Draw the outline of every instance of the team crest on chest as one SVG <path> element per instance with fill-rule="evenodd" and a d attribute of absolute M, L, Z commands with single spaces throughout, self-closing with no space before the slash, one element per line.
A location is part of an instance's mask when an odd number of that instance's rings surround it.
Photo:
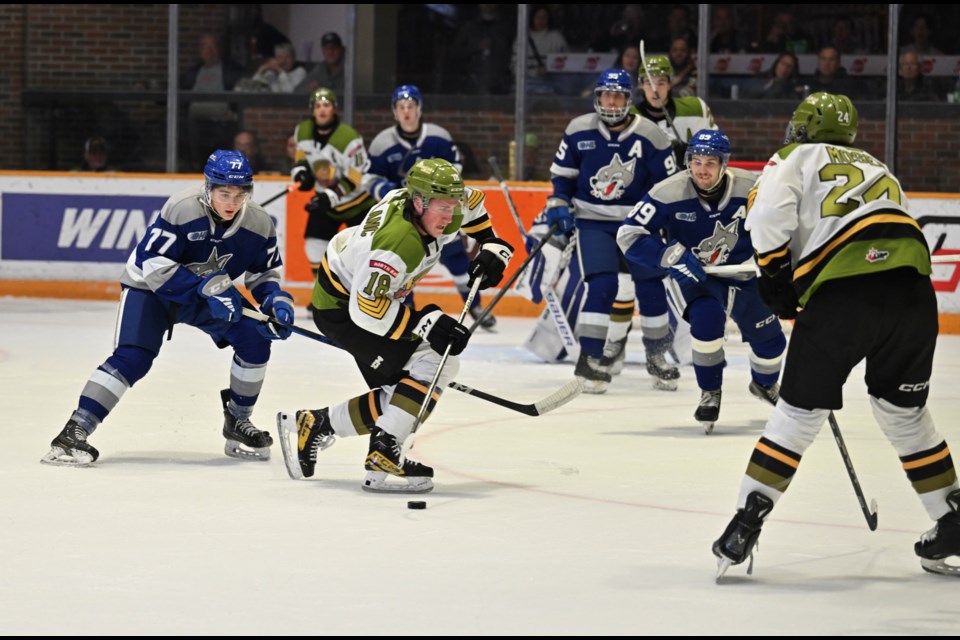
<path fill-rule="evenodd" d="M 233 254 L 227 254 L 223 256 L 219 256 L 216 247 L 214 247 L 208 259 L 204 262 L 191 263 L 186 265 L 186 268 L 200 277 L 205 277 L 218 271 L 223 270 L 230 259 L 232 258 Z"/>
<path fill-rule="evenodd" d="M 601 168 L 590 180 L 591 188 L 591 196 L 604 201 L 618 200 L 633 181 L 636 162 L 636 157 L 624 164 L 617 152 L 613 157 L 609 165 Z"/>
<path fill-rule="evenodd" d="M 737 231 L 739 220 L 735 220 L 725 226 L 720 221 L 716 221 L 714 230 L 712 235 L 702 240 L 697 246 L 692 249 L 693 254 L 703 263 L 707 265 L 719 265 L 724 264 L 728 261 L 729 255 L 738 242 L 739 236 Z"/>

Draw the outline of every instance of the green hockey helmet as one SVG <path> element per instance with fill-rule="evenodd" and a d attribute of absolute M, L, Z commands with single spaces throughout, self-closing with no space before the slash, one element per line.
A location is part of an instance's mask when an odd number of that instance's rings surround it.
<path fill-rule="evenodd" d="M 309 109 L 312 111 L 316 102 L 321 101 L 326 101 L 331 103 L 336 109 L 338 106 L 337 97 L 334 91 L 328 88 L 321 87 L 313 91 L 309 100 Z"/>
<path fill-rule="evenodd" d="M 641 68 L 639 80 L 642 82 L 648 75 L 654 78 L 661 77 L 665 77 L 669 78 L 673 75 L 674 71 L 668 56 L 664 55 L 653 55 L 645 58 L 645 71 Z"/>
<path fill-rule="evenodd" d="M 455 211 L 453 220 L 443 233 L 451 233 L 459 229 L 463 219 L 462 204 L 465 193 L 464 181 L 460 173 L 453 164 L 446 160 L 438 158 L 420 159 L 410 170 L 406 179 L 408 193 L 411 199 L 418 194 L 421 198 L 424 210 L 428 207 L 431 199 L 435 198 L 455 200 L 459 203 Z"/>
<path fill-rule="evenodd" d="M 846 95 L 837 95 L 824 92 L 817 92 L 804 99 L 795 110 L 788 126 L 784 142 L 788 144 L 808 142 L 847 144 L 852 144 L 856 138 L 859 121 L 857 111 L 851 100 Z"/>

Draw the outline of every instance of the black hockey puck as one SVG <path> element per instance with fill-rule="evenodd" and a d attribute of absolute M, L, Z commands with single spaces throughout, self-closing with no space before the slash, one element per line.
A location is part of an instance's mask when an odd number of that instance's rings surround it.
<path fill-rule="evenodd" d="M 419 510 L 426 509 L 427 506 L 425 501 L 408 501 L 407 505 L 408 509 L 415 509 Z"/>

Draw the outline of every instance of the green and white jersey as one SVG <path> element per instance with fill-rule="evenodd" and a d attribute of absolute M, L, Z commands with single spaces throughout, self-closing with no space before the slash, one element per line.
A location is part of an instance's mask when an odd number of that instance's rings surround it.
<path fill-rule="evenodd" d="M 325 137 L 317 135 L 315 122 L 312 118 L 299 122 L 294 133 L 297 144 L 295 162 L 306 160 L 310 165 L 316 178 L 318 190 L 327 189 L 331 199 L 332 210 L 328 215 L 334 219 L 347 219 L 370 208 L 375 202 L 368 192 L 368 187 L 373 178 L 367 176 L 370 162 L 362 136 L 350 126 L 339 122 L 331 134 Z"/>
<path fill-rule="evenodd" d="M 823 143 L 790 144 L 776 153 L 769 161 L 751 194 L 745 227 L 749 232 L 761 267 L 784 256 L 789 250 L 801 304 L 805 304 L 821 284 L 829 280 L 910 266 L 926 276 L 931 273 L 929 249 L 918 223 L 908 214 L 908 203 L 898 180 L 883 163 L 860 149 Z"/>
<path fill-rule="evenodd" d="M 701 99 L 696 97 L 671 98 L 668 109 L 676 129 L 683 138 L 682 142 L 687 143 L 694 133 L 703 129 L 718 129 L 708 105 Z M 653 111 L 645 101 L 641 102 L 633 107 L 632 112 L 637 113 L 655 122 L 667 135 L 671 142 L 677 141 L 677 136 L 662 111 Z"/>
<path fill-rule="evenodd" d="M 402 302 L 412 289 L 438 263 L 442 247 L 451 242 L 460 242 L 457 232 L 461 230 L 480 241 L 495 236 L 484 202 L 485 193 L 467 187 L 462 222 L 458 225 L 455 220 L 439 238 L 423 236 L 405 211 L 409 197 L 405 188 L 391 191 L 370 211 L 359 225 L 340 231 L 331 241 L 322 260 L 312 298 L 312 305 L 320 310 L 346 309 L 352 322 L 366 331 L 395 340 L 410 339 L 414 323 L 411 309 Z"/>

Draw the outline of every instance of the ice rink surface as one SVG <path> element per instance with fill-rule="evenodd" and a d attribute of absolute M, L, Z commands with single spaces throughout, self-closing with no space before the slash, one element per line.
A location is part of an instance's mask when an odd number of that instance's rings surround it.
<path fill-rule="evenodd" d="M 90 439 L 102 455 L 91 469 L 52 467 L 38 462 L 71 413 L 88 375 L 111 353 L 115 303 L 1 298 L 0 303 L 0 432 L 5 452 L 0 468 L 0 627 L 2 635 L 511 635 L 956 635 L 960 629 L 960 580 L 923 573 L 912 544 L 932 525 L 871 415 L 860 368 L 846 385 L 845 408 L 836 414 L 865 494 L 879 503 L 879 530 L 869 532 L 827 425 L 806 454 L 794 482 L 764 527 L 752 577 L 739 565 L 718 586 L 711 546 L 733 515 L 742 474 L 770 409 L 748 394 L 747 351 L 735 335 L 728 338 L 723 406 L 715 432 L 707 437 L 692 415 L 699 396 L 690 366 L 683 368 L 678 392 L 652 390 L 638 338 L 628 346 L 627 367 L 604 396 L 582 396 L 544 416 L 528 417 L 450 389 L 419 434 L 411 456 L 436 467 L 435 487 L 423 511 L 407 510 L 408 495 L 371 495 L 360 490 L 367 439 L 346 438 L 321 454 L 315 479 L 295 482 L 286 476 L 278 443 L 269 462 L 242 462 L 224 456 L 219 389 L 228 385 L 230 356 L 193 327 L 178 325 L 148 376 L 128 392 L 116 410 Z M 253 422 L 274 432 L 277 411 L 324 407 L 366 390 L 347 354 L 299 335 L 276 345 Z M 477 333 L 463 355 L 458 382 L 519 402 L 536 402 L 572 379 L 572 363 L 544 364 L 520 346 L 534 320 L 501 317 L 498 333 Z M 937 352 L 930 407 L 941 434 L 960 452 L 960 337 L 943 336 Z M 298 325 L 313 328 L 299 308 Z"/>

